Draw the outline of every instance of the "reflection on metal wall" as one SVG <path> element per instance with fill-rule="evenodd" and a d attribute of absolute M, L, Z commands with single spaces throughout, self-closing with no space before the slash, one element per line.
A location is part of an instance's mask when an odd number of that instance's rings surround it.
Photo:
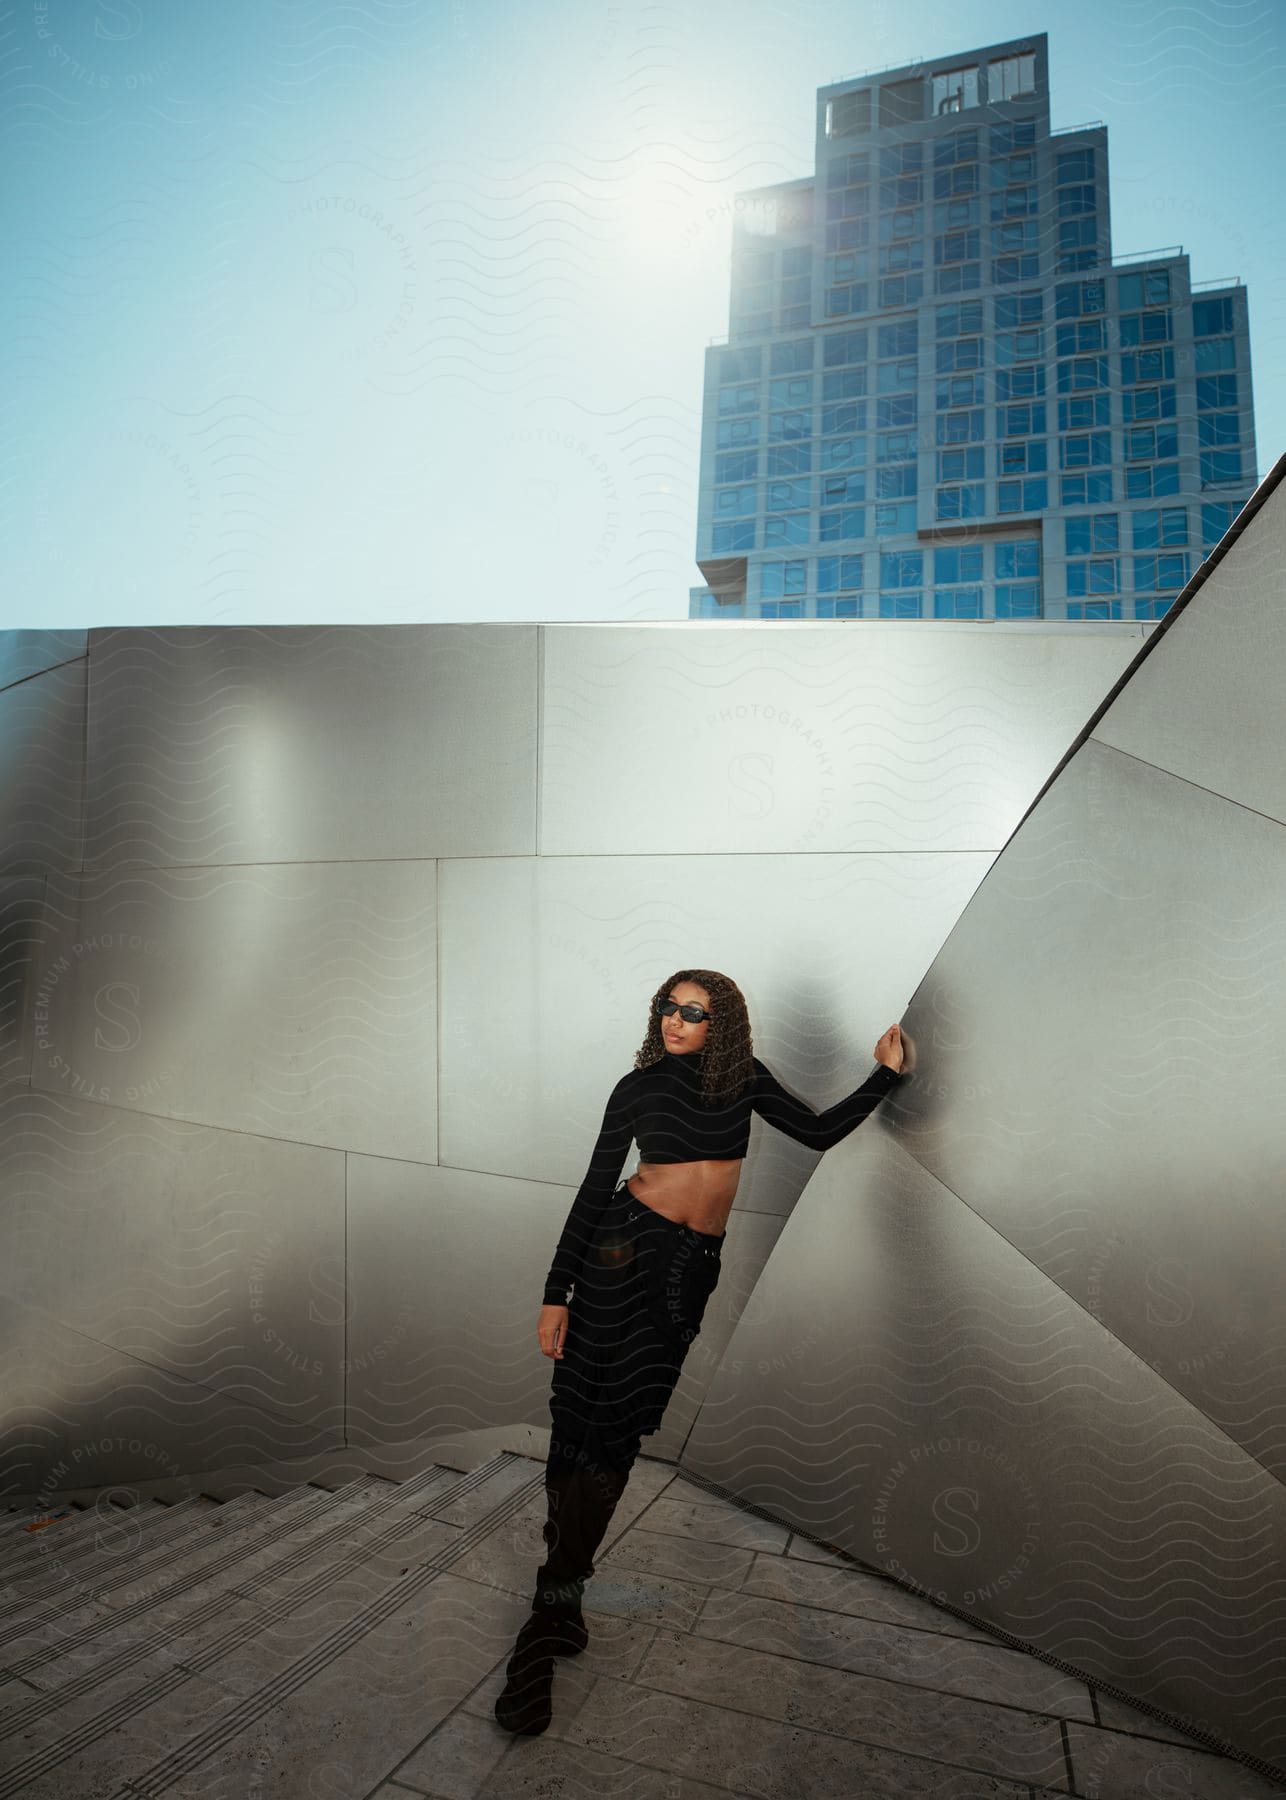
<path fill-rule="evenodd" d="M 1286 554 L 1286 491 L 1270 482 L 1249 522 L 1105 706 L 1005 846 L 922 979 L 904 1019 L 917 1070 L 864 1131 L 829 1153 L 790 1220 L 729 1344 L 687 1448 L 686 1465 L 1032 1644 L 1277 1764 L 1286 1761 L 1286 1384 L 1286 1310 L 1280 1265 L 1286 994 L 1286 802 L 1278 699 L 1286 653 L 1278 574 Z"/>
<path fill-rule="evenodd" d="M 1270 667 L 1274 617 L 1256 585 L 1259 536 L 1280 528 L 1267 508 L 1172 630 L 1140 627 L 471 627 L 93 632 L 84 646 L 13 634 L 0 700 L 10 770 L 0 902 L 3 1378 L 6 1491 L 30 1492 L 522 1419 L 546 1426 L 550 1368 L 534 1342 L 542 1278 L 613 1082 L 633 1061 L 657 979 L 686 962 L 726 968 L 748 994 L 758 1053 L 819 1106 L 855 1085 L 893 1017 L 918 1040 L 918 1073 L 856 1137 L 819 1160 L 755 1121 L 719 1286 L 661 1433 L 648 1444 L 879 1561 L 877 1502 L 889 1558 L 929 1587 L 970 1587 L 974 1609 L 1091 1671 L 1210 1718 L 1245 1746 L 1271 1753 L 1262 1687 L 1231 1685 L 1211 1659 L 1248 1580 L 1269 1597 L 1244 1640 L 1261 1658 L 1281 1570 L 1266 1557 L 1284 1465 L 1278 1312 L 1258 1243 L 1280 1156 L 1272 1135 L 1281 879 L 1271 776 L 1232 757 L 1213 726 L 1172 722 L 1249 677 L 1220 655 Z M 1041 784 L 1151 635 L 1156 645 L 1033 809 Z M 926 1450 L 946 1433 L 980 1441 L 977 1464 Z M 1237 608 L 1237 624 L 1197 635 L 1206 605 Z M 1167 1584 L 1166 1640 L 1139 1588 Z M 1185 1543 L 1210 1574 L 1171 1578 Z M 1211 740 L 1218 777 L 1183 762 Z"/>

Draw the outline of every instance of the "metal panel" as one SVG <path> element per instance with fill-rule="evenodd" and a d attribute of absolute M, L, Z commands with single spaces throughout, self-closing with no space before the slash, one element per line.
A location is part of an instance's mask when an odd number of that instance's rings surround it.
<path fill-rule="evenodd" d="M 86 1339 L 248 1406 L 253 1413 L 296 1423 L 293 1442 L 338 1417 L 342 1400 L 343 1310 L 335 1297 L 342 1287 L 345 1217 L 344 1158 L 335 1152 L 133 1115 L 105 1106 L 35 1094 L 0 1114 L 0 1164 L 5 1170 L 5 1206 L 0 1212 L 0 1267 L 7 1290 L 22 1295 L 50 1328 L 69 1327 Z"/>
<path fill-rule="evenodd" d="M 992 860 L 988 855 L 901 858 L 876 856 L 610 857 L 452 861 L 441 868 L 441 1162 L 577 1187 L 584 1175 L 611 1087 L 630 1068 L 647 1029 L 647 1005 L 659 981 L 675 968 L 705 964 L 731 973 L 748 996 L 758 1053 L 784 1082 L 821 1108 L 850 1091 L 873 1069 L 873 1044 L 894 1019 Z M 737 1207 L 781 1214 L 791 1207 L 817 1158 L 755 1119 Z"/>
<path fill-rule="evenodd" d="M 0 631 L 0 690 L 85 655 L 87 644 L 87 633 L 84 629 L 70 630 L 17 629 Z"/>
<path fill-rule="evenodd" d="M 1245 1750 L 1279 1760 L 1286 1750 L 1286 1672 L 1279 1651 L 1286 1629 L 1286 1490 L 990 1227 L 902 1151 L 885 1106 L 825 1157 L 747 1305 L 693 1431 L 684 1464 L 806 1529 L 1140 1698 L 1227 1731 Z M 783 1627 L 794 1625 L 806 1656 L 807 1614 L 782 1610 Z"/>
<path fill-rule="evenodd" d="M 93 864 L 242 864 L 416 857 L 531 854 L 535 849 L 536 630 L 533 626 L 401 627 L 95 631 L 91 637 L 93 677 L 89 712 L 86 862 Z"/>
<path fill-rule="evenodd" d="M 552 1364 L 539 1350 L 536 1332 L 544 1276 L 572 1196 L 564 1187 L 374 1158 L 352 1157 L 348 1159 L 347 1430 L 350 1444 L 390 1444 L 449 1429 L 463 1430 L 517 1420 L 548 1430 Z M 675 1457 L 780 1228 L 779 1220 L 750 1213 L 731 1231 L 717 1288 L 659 1432 L 647 1442 L 647 1454 Z"/>
<path fill-rule="evenodd" d="M 44 880 L 34 877 L 0 881 L 0 1081 L 28 1084 L 37 1027 L 34 1002 L 36 960 L 45 935 L 44 908 Z"/>
<path fill-rule="evenodd" d="M 434 1161 L 436 1156 L 435 1077 L 435 865 L 419 861 L 270 868 L 128 870 L 49 878 L 52 931 L 34 988 L 42 1012 L 33 1061 L 34 1085 L 142 1111 L 286 1139 Z"/>
<path fill-rule="evenodd" d="M 257 1404 L 254 1393 L 205 1387 L 83 1335 L 8 1292 L 0 1298 L 0 1367 L 4 1371 L 5 1441 L 0 1466 L 0 1493 L 46 1495 L 102 1483 L 149 1481 L 315 1453 L 342 1445 L 341 1418 L 336 1408 L 291 1417 Z M 56 1538 L 47 1547 L 57 1556 Z"/>
<path fill-rule="evenodd" d="M 998 851 L 1083 722 L 1142 647 L 1140 627 L 1042 626 L 1038 637 L 1020 626 L 876 625 L 854 627 L 685 625 L 681 633 L 649 628 L 546 627 L 542 719 L 541 851 L 544 855 L 685 853 Z"/>
<path fill-rule="evenodd" d="M 49 868 L 66 869 L 80 865 L 84 772 L 83 754 L 87 663 L 81 659 L 30 677 L 0 692 L 0 766 L 4 771 L 3 801 L 0 807 L 0 869 L 7 875 L 43 874 Z"/>
<path fill-rule="evenodd" d="M 908 1151 L 1274 1473 L 1286 1477 L 1286 1296 L 1278 1260 L 1264 1255 L 1286 1174 L 1280 1098 L 1286 1089 L 1286 966 L 1286 840 L 1276 824 L 1093 741 L 1078 752 L 999 858 L 927 973 L 903 1023 L 920 1049 L 922 1073 L 901 1093 Z"/>
<path fill-rule="evenodd" d="M 1282 601 L 1282 571 L 1286 564 L 1286 506 L 1278 490 L 1231 545 L 1094 729 L 1095 738 L 1280 821 L 1286 821 L 1286 762 L 1281 725 L 1283 674 L 1286 669 L 1286 616 Z"/>

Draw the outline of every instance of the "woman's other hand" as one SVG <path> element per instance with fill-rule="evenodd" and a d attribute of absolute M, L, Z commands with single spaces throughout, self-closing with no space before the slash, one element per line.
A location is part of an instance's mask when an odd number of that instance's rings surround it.
<path fill-rule="evenodd" d="M 552 1359 L 562 1359 L 569 1320 L 569 1308 L 565 1305 L 546 1305 L 542 1306 L 538 1319 L 537 1332 L 542 1353 Z"/>
<path fill-rule="evenodd" d="M 901 1072 L 904 1058 L 904 1051 L 899 1024 L 893 1024 L 879 1040 L 874 1051 L 874 1059 L 897 1072 Z"/>

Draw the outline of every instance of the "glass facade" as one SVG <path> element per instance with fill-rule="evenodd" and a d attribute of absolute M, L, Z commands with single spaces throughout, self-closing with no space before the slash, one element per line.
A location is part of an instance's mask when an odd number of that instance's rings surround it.
<path fill-rule="evenodd" d="M 697 562 L 710 586 L 692 591 L 692 614 L 703 617 L 1160 618 L 1254 488 L 1256 465 L 1246 290 L 1235 282 L 1193 294 L 1183 253 L 1111 259 L 1106 127 L 1050 134 L 1046 37 L 1042 35 L 819 90 L 816 175 L 754 196 L 789 197 L 790 207 L 748 207 L 745 219 L 788 219 L 773 232 L 736 219 L 727 342 L 707 351 Z"/>

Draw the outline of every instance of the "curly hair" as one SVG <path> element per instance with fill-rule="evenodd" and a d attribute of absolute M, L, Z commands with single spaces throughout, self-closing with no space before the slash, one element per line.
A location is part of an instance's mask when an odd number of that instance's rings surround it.
<path fill-rule="evenodd" d="M 714 1105 L 735 1097 L 756 1078 L 752 1060 L 752 1034 L 745 999 L 736 982 L 719 972 L 705 969 L 680 969 L 657 989 L 649 1004 L 647 1033 L 634 1062 L 637 1070 L 659 1063 L 666 1055 L 657 1006 L 679 982 L 691 982 L 704 988 L 709 994 L 711 1017 L 705 1041 L 701 1097 L 704 1103 Z"/>

